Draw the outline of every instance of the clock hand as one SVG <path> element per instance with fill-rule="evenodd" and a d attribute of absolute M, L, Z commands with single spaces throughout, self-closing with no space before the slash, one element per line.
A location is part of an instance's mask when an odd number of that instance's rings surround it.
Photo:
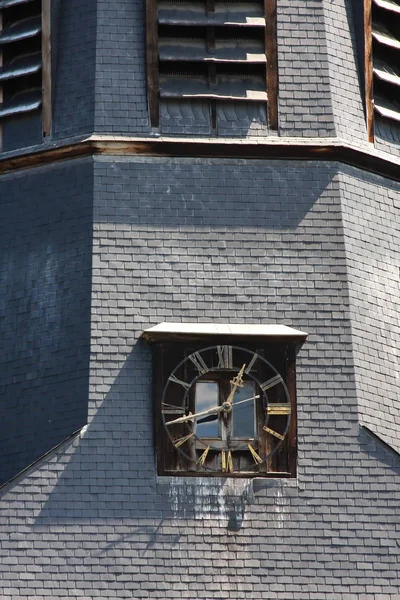
<path fill-rule="evenodd" d="M 232 411 L 233 400 L 238 387 L 243 387 L 243 374 L 247 364 L 243 364 L 236 377 L 235 377 L 230 381 L 231 385 L 231 390 L 229 394 L 225 404 L 229 405 L 229 411 L 225 410 L 224 416 L 226 419 L 226 440 L 229 448 L 232 434 L 232 419 L 227 419 L 228 413 Z"/>
<path fill-rule="evenodd" d="M 180 419 L 190 420 L 194 420 L 194 418 L 203 417 L 198 423 L 202 423 L 207 422 L 214 420 L 218 415 L 221 411 L 229 412 L 235 407 L 243 403 L 249 402 L 261 397 L 258 394 L 249 398 L 236 402 L 231 405 L 226 402 L 224 406 L 217 407 L 198 413 L 194 414 L 190 414 L 184 417 L 180 417 L 179 422 L 183 422 Z M 179 420 L 174 420 L 167 423 L 167 425 L 171 423 L 176 424 Z"/>
<path fill-rule="evenodd" d="M 249 398 L 233 403 L 233 406 L 236 406 L 241 404 L 244 403 L 260 398 L 260 395 L 256 395 Z"/>
<path fill-rule="evenodd" d="M 188 415 L 166 422 L 167 426 L 174 424 L 184 423 L 190 421 L 192 421 L 197 418 L 209 415 L 218 414 L 223 411 L 228 412 L 231 410 L 231 404 L 225 401 L 221 406 L 215 407 L 196 413 L 190 413 Z"/>
<path fill-rule="evenodd" d="M 238 387 L 243 387 L 243 375 L 246 365 L 247 364 L 243 364 L 242 368 L 241 368 L 236 377 L 235 377 L 230 381 L 231 385 L 231 390 L 229 395 L 226 401 L 227 403 L 232 404 L 233 403 L 233 399 Z"/>

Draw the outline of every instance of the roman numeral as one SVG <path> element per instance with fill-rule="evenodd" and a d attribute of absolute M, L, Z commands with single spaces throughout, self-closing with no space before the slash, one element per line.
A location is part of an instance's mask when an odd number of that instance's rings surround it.
<path fill-rule="evenodd" d="M 162 403 L 162 412 L 166 414 L 178 414 L 183 415 L 185 411 L 184 408 L 166 403 Z"/>
<path fill-rule="evenodd" d="M 206 373 L 209 369 L 199 352 L 195 352 L 188 357 L 192 362 L 200 374 L 202 374 Z"/>
<path fill-rule="evenodd" d="M 221 461 L 222 471 L 225 472 L 233 472 L 233 465 L 232 454 L 230 450 L 226 452 L 226 451 L 223 450 L 221 454 Z"/>
<path fill-rule="evenodd" d="M 232 368 L 232 347 L 230 346 L 217 346 L 218 360 L 218 368 Z"/>
<path fill-rule="evenodd" d="M 261 464 L 263 461 L 263 459 L 262 459 L 251 445 L 252 444 L 248 444 L 248 448 L 252 455 L 253 459 L 256 464 Z"/>
<path fill-rule="evenodd" d="M 267 407 L 267 411 L 268 415 L 287 415 L 291 413 L 291 409 L 290 404 L 279 404 L 275 403 L 277 404 L 269 404 Z"/>
<path fill-rule="evenodd" d="M 258 356 L 257 354 L 253 354 L 253 356 L 250 362 L 245 370 L 246 375 L 247 374 L 250 373 L 251 370 L 255 363 L 258 358 Z"/>
<path fill-rule="evenodd" d="M 278 374 L 260 385 L 261 388 L 264 392 L 273 387 L 279 383 L 283 382 L 281 375 Z"/>
<path fill-rule="evenodd" d="M 182 386 L 187 390 L 190 388 L 190 384 L 179 379 L 173 374 L 171 374 L 168 379 L 172 382 L 178 384 Z"/>
<path fill-rule="evenodd" d="M 201 465 L 203 466 L 205 462 L 210 449 L 210 446 L 208 446 L 201 455 L 196 462 L 196 463 Z"/>
<path fill-rule="evenodd" d="M 285 436 L 282 435 L 277 432 L 266 426 L 264 426 L 263 429 L 267 432 L 281 440 L 285 440 L 284 439 Z"/>
<path fill-rule="evenodd" d="M 181 446 L 194 436 L 194 434 L 193 432 L 183 437 L 173 441 L 174 446 L 177 448 Z"/>

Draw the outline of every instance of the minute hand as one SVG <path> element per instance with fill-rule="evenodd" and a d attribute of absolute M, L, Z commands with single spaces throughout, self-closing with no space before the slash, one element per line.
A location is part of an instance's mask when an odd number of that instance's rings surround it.
<path fill-rule="evenodd" d="M 255 400 L 256 399 L 260 398 L 260 395 L 257 395 L 250 397 L 243 400 L 238 401 L 233 404 L 233 407 L 240 405 L 240 404 Z"/>

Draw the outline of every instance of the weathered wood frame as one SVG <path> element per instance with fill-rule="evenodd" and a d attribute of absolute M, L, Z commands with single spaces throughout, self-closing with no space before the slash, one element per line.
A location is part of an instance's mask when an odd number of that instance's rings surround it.
<path fill-rule="evenodd" d="M 154 378 L 153 382 L 155 415 L 154 426 L 157 468 L 159 475 L 198 476 L 207 477 L 226 476 L 244 478 L 260 477 L 279 478 L 296 478 L 297 462 L 297 425 L 296 372 L 295 367 L 296 345 L 300 342 L 284 340 L 280 342 L 276 340 L 272 344 L 286 349 L 286 357 L 284 378 L 289 392 L 292 411 L 289 428 L 285 441 L 284 447 L 286 470 L 267 472 L 262 464 L 260 471 L 224 473 L 217 471 L 195 471 L 189 464 L 182 470 L 177 467 L 177 454 L 164 430 L 161 415 L 161 402 L 164 386 L 170 373 L 170 369 L 166 368 L 164 356 L 171 357 L 174 351 L 174 340 L 168 342 L 152 342 L 153 356 L 153 368 Z M 272 343 L 264 338 L 249 341 L 218 337 L 218 344 L 239 345 L 257 351 L 258 348 L 267 347 Z M 200 337 L 183 344 L 181 340 L 176 342 L 177 363 L 183 358 L 184 348 L 192 350 L 211 345 L 210 339 L 199 344 Z M 272 462 L 268 461 L 270 467 Z"/>
<path fill-rule="evenodd" d="M 364 61 L 365 83 L 365 98 L 366 114 L 367 134 L 369 143 L 374 141 L 374 114 L 373 91 L 373 70 L 372 47 L 372 0 L 364 0 Z"/>
<path fill-rule="evenodd" d="M 146 48 L 147 70 L 147 92 L 151 127 L 155 128 L 159 128 L 159 72 L 158 49 L 158 43 L 157 0 L 146 0 Z"/>
<path fill-rule="evenodd" d="M 2 152 L 3 148 L 3 126 L 1 120 L 0 122 L 0 152 Z M 1 9 L 0 11 L 0 32 L 2 31 L 3 27 L 3 15 Z M 0 69 L 3 65 L 3 54 L 1 46 L 0 49 Z M 3 87 L 4 86 L 0 85 L 0 105 L 3 101 Z"/>
<path fill-rule="evenodd" d="M 268 120 L 270 129 L 274 130 L 278 130 L 278 63 L 277 40 L 277 0 L 265 0 L 265 17 L 266 21 L 265 36 L 265 44 L 267 61 L 266 70 L 266 84 L 268 99 Z"/>
<path fill-rule="evenodd" d="M 42 129 L 43 137 L 50 137 L 52 132 L 52 83 L 51 44 L 51 0 L 42 0 L 41 10 L 42 26 L 42 41 L 41 45 L 42 53 Z M 0 121 L 0 153 L 3 149 L 3 126 Z M 3 86 L 0 84 L 0 103 L 3 103 Z M 0 10 L 0 31 L 2 30 L 3 24 L 3 14 Z M 3 54 L 0 47 L 0 67 L 3 67 Z"/>
<path fill-rule="evenodd" d="M 51 71 L 52 67 L 51 62 L 51 0 L 42 0 L 42 123 L 43 137 L 47 137 L 51 136 L 52 128 L 52 82 Z"/>
<path fill-rule="evenodd" d="M 266 23 L 265 30 L 265 51 L 267 59 L 265 76 L 266 80 L 268 121 L 270 129 L 278 130 L 278 63 L 277 40 L 277 0 L 264 0 L 264 10 Z M 146 0 L 146 50 L 147 72 L 147 93 L 151 128 L 159 128 L 159 114 L 160 104 L 159 81 L 158 34 L 158 7 L 157 0 Z M 210 101 L 212 124 L 212 128 L 216 129 L 216 115 L 215 100 Z M 214 10 L 214 0 L 207 0 L 207 10 Z M 215 66 L 211 65 L 208 70 L 210 75 Z"/>

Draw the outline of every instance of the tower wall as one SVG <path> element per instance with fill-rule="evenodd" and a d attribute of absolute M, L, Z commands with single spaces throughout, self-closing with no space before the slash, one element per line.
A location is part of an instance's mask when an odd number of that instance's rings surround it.
<path fill-rule="evenodd" d="M 93 265 L 89 423 L 82 435 L 2 490 L 3 517 L 1 523 L 3 587 L 5 596 L 112 598 L 236 598 L 295 600 L 397 599 L 399 580 L 399 551 L 396 528 L 400 490 L 398 461 L 359 428 L 347 282 L 346 242 L 342 216 L 341 182 L 364 176 L 359 170 L 349 174 L 333 163 L 120 157 L 101 157 L 94 160 Z M 239 480 L 160 477 L 156 476 L 151 385 L 152 365 L 150 348 L 138 337 L 144 328 L 164 320 L 210 321 L 220 322 L 283 322 L 309 331 L 309 337 L 298 354 L 297 372 L 298 432 L 298 471 L 296 480 Z M 346 204 L 360 202 L 359 187 L 346 186 Z M 374 181 L 367 181 L 360 187 L 372 196 L 378 190 Z"/>

